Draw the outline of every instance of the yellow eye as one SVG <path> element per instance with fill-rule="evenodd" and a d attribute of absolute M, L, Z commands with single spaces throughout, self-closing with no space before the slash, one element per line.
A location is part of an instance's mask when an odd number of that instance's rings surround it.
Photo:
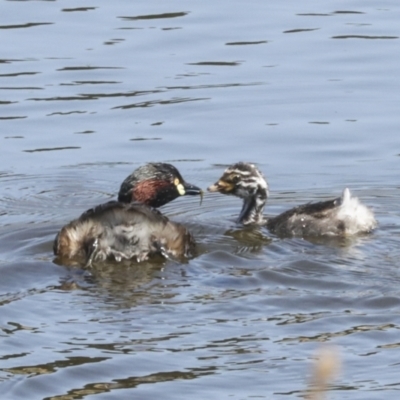
<path fill-rule="evenodd" d="M 178 186 L 180 182 L 178 178 L 175 178 L 174 181 L 174 185 L 177 186 Z"/>

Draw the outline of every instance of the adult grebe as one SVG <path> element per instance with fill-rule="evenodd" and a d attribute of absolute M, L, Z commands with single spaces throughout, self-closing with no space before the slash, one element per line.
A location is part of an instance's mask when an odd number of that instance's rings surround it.
<path fill-rule="evenodd" d="M 173 222 L 152 207 L 163 205 L 179 196 L 188 195 L 202 195 L 201 189 L 185 182 L 176 168 L 170 164 L 160 163 L 152 163 L 138 168 L 122 183 L 119 195 L 119 201 L 112 201 L 95 207 L 85 212 L 77 219 L 64 226 L 56 236 L 53 247 L 54 253 L 60 260 L 79 262 L 90 266 L 93 261 L 99 260 L 114 259 L 118 261 L 122 259 L 134 259 L 138 261 L 142 261 L 157 253 L 167 257 L 179 258 L 192 256 L 195 245 L 195 240 L 185 227 L 180 224 Z M 136 202 L 129 203 L 130 199 Z"/>
<path fill-rule="evenodd" d="M 243 204 L 238 221 L 244 225 L 255 224 L 265 224 L 270 231 L 278 236 L 284 237 L 291 236 L 307 237 L 316 236 L 347 236 L 359 233 L 369 233 L 376 227 L 377 223 L 371 210 L 361 203 L 356 197 L 352 197 L 349 189 L 345 189 L 341 197 L 331 200 L 301 205 L 272 218 L 267 218 L 262 215 L 268 196 L 268 185 L 263 175 L 255 165 L 249 163 L 239 162 L 228 167 L 219 180 L 207 189 L 211 192 L 216 192 L 233 195 L 243 199 Z"/>

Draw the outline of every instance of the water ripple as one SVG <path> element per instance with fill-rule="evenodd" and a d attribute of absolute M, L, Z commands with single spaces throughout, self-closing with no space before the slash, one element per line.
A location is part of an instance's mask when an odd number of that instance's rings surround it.
<path fill-rule="evenodd" d="M 29 23 L 13 25 L 0 25 L 0 29 L 12 29 L 29 28 L 38 26 L 49 25 L 53 25 L 54 23 L 45 22 L 41 23 L 39 22 L 37 23 Z"/>
<path fill-rule="evenodd" d="M 176 18 L 183 17 L 189 14 L 187 13 L 189 12 L 173 12 L 173 13 L 153 14 L 146 15 L 132 16 L 125 16 L 117 17 L 124 20 L 133 20 L 131 21 L 140 20 L 147 20 L 171 18 Z"/>

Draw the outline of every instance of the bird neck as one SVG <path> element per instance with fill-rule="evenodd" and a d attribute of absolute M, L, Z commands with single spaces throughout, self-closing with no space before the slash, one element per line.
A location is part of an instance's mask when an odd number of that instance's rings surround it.
<path fill-rule="evenodd" d="M 267 200 L 267 191 L 263 188 L 259 188 L 252 196 L 249 196 L 244 199 L 242 208 L 239 217 L 238 221 L 244 225 L 255 224 L 261 224 L 265 222 L 265 219 L 263 215 L 263 211 Z"/>

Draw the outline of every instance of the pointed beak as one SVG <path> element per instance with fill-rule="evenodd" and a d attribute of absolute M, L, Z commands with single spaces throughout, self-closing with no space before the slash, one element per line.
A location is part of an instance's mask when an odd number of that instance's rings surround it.
<path fill-rule="evenodd" d="M 184 191 L 185 191 L 184 195 L 201 195 L 203 192 L 200 188 L 196 186 L 185 182 L 183 185 Z"/>
<path fill-rule="evenodd" d="M 225 194 L 229 193 L 234 190 L 234 185 L 225 181 L 221 180 L 219 180 L 214 184 L 208 187 L 207 190 L 210 192 L 217 192 Z"/>
<path fill-rule="evenodd" d="M 200 205 L 202 204 L 203 196 L 203 190 L 196 186 L 185 182 L 183 185 L 184 191 L 184 195 L 200 195 L 201 199 L 200 201 Z"/>
<path fill-rule="evenodd" d="M 209 186 L 207 189 L 209 192 L 218 192 L 219 190 L 218 182 L 217 182 L 214 184 Z"/>

